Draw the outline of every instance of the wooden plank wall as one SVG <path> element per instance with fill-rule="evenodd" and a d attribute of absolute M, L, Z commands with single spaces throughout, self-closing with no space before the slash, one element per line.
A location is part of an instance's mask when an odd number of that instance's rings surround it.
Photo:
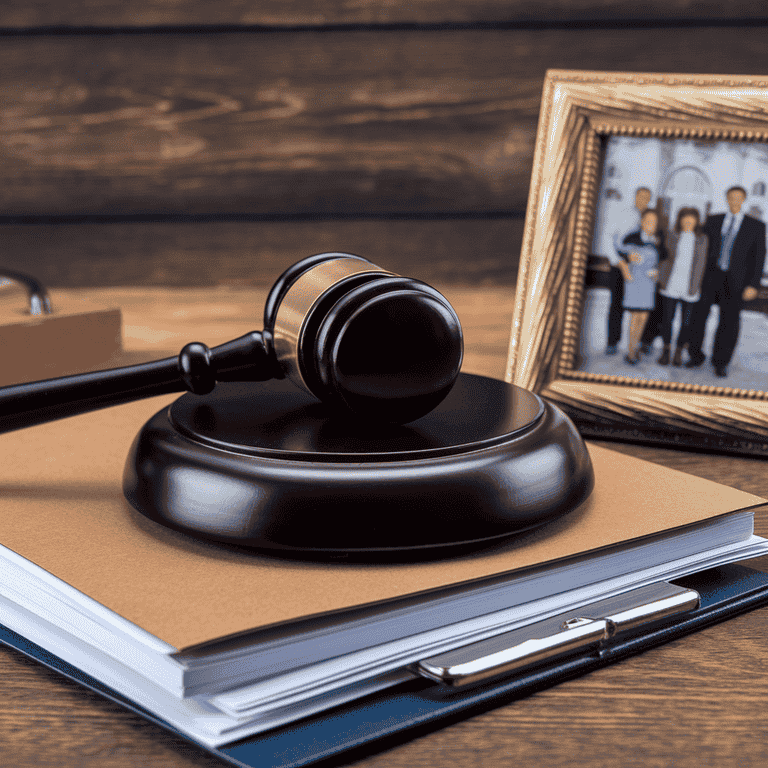
<path fill-rule="evenodd" d="M 692 0 L 654 0 L 640 5 L 611 0 L 412 0 L 312 0 L 176 0 L 95 1 L 13 0 L 0 6 L 0 266 L 30 270 L 55 286 L 263 284 L 295 259 L 320 250 L 348 250 L 365 255 L 392 269 L 439 282 L 512 285 L 515 280 L 543 76 L 548 68 L 768 75 L 768 17 L 755 2 Z"/>

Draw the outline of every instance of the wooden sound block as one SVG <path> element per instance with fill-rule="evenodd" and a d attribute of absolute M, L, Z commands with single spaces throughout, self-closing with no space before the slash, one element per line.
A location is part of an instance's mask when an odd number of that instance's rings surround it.
<path fill-rule="evenodd" d="M 122 351 L 122 319 L 120 308 L 101 306 L 85 300 L 68 297 L 58 297 L 52 293 L 53 315 L 30 316 L 28 304 L 14 296 L 4 296 L 0 302 L 0 353 L 2 360 L 0 367 L 0 386 L 3 386 L 78 373 L 106 366 Z"/>
<path fill-rule="evenodd" d="M 197 538 L 292 557 L 393 561 L 451 556 L 504 539 L 566 515 L 585 500 L 593 488 L 594 474 L 587 448 L 570 420 L 556 407 L 528 391 L 496 379 L 462 373 L 444 400 L 433 411 L 406 425 L 378 424 L 333 410 L 284 378 L 258 382 L 222 382 L 209 395 L 186 394 L 146 422 L 130 451 L 123 478 L 125 497 L 137 511 L 154 521 Z"/>

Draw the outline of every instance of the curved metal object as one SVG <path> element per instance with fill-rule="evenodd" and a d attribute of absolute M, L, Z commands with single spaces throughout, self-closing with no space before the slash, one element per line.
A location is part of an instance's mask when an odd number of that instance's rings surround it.
<path fill-rule="evenodd" d="M 5 279 L 13 281 L 21 284 L 27 289 L 29 301 L 29 310 L 31 315 L 36 316 L 53 313 L 52 305 L 46 289 L 39 280 L 28 274 L 0 268 L 0 280 Z"/>

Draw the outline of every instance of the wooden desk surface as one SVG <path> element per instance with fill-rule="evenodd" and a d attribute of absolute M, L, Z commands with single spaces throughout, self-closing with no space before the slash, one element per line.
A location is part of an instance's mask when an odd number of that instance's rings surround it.
<path fill-rule="evenodd" d="M 450 764 L 455 768 L 510 765 L 553 766 L 696 766 L 764 766 L 768 761 L 768 721 L 765 717 L 768 683 L 764 670 L 768 657 L 768 609 L 758 610 L 602 670 L 449 727 L 354 764 L 358 765 L 412 768 Z M 12 651 L 0 648 L 0 763 L 21 768 L 36 766 L 120 768 L 184 768 L 225 765 L 221 761 Z M 187 341 L 196 339 L 213 345 L 259 326 L 264 289 L 139 289 L 115 288 L 86 292 L 90 298 L 123 307 L 125 362 L 176 353 Z M 510 289 L 440 287 L 454 304 L 465 326 L 467 353 L 465 370 L 501 377 L 504 367 L 513 299 Z M 703 454 L 625 444 L 601 443 L 610 448 L 768 497 L 768 470 L 763 459 Z M 756 520 L 756 533 L 768 536 L 768 518 Z M 754 566 L 768 570 L 768 557 L 752 562 Z"/>

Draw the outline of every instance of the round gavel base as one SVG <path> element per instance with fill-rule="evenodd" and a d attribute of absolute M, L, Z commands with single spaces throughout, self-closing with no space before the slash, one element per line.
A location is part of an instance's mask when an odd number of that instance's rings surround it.
<path fill-rule="evenodd" d="M 185 395 L 150 419 L 136 438 L 125 467 L 124 492 L 131 505 L 152 520 L 206 540 L 301 556 L 394 558 L 445 554 L 524 531 L 570 512 L 590 494 L 594 475 L 585 445 L 572 423 L 559 409 L 524 389 L 487 377 L 462 374 L 446 399 L 429 414 L 405 426 L 370 425 L 329 413 L 328 408 L 287 381 L 221 384 L 208 396 Z"/>

